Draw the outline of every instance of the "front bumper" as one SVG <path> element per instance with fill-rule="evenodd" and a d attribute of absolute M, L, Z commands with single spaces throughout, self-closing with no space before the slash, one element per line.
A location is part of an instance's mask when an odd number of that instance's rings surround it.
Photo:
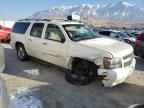
<path fill-rule="evenodd" d="M 110 87 L 111 87 L 121 83 L 125 81 L 133 72 L 135 68 L 136 61 L 134 58 L 132 62 L 128 67 L 115 69 L 99 69 L 98 71 L 98 75 L 104 75 L 105 77 L 102 81 L 102 83 L 105 85 L 103 86 Z"/>

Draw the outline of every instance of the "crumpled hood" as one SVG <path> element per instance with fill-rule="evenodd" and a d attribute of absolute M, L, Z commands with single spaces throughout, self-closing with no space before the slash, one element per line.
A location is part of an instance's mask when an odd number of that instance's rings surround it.
<path fill-rule="evenodd" d="M 77 43 L 94 48 L 103 50 L 111 54 L 115 57 L 122 57 L 127 55 L 133 52 L 133 50 L 132 46 L 126 43 L 115 40 L 108 38 L 103 37 L 99 38 L 92 39 L 80 41 Z"/>

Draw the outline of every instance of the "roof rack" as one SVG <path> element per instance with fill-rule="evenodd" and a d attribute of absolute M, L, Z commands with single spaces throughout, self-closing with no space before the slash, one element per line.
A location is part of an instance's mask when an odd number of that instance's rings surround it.
<path fill-rule="evenodd" d="M 81 23 L 81 21 L 72 20 L 64 19 L 21 19 L 17 21 L 72 21 Z"/>

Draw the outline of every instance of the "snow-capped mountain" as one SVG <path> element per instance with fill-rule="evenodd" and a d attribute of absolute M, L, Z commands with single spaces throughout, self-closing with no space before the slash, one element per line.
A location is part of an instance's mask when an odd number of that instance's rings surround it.
<path fill-rule="evenodd" d="M 54 7 L 54 8 L 43 11 L 38 12 L 31 16 L 30 18 L 41 18 L 58 17 L 66 17 L 67 15 L 74 14 L 80 15 L 82 18 L 86 18 L 90 17 L 95 18 L 103 18 L 113 20 L 135 22 L 143 22 L 144 24 L 144 9 L 131 4 L 126 2 L 114 2 L 116 3 L 112 3 L 104 5 L 97 4 L 95 5 L 84 4 L 79 6 L 64 6 Z"/>

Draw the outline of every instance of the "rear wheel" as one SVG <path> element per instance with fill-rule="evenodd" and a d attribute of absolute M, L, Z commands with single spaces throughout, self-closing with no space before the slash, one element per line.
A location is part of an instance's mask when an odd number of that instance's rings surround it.
<path fill-rule="evenodd" d="M 24 61 L 28 60 L 28 55 L 23 45 L 22 44 L 18 44 L 20 45 L 17 45 L 17 56 L 19 60 Z"/>
<path fill-rule="evenodd" d="M 81 60 L 77 62 L 74 62 L 73 67 L 72 65 L 72 69 L 71 71 L 66 73 L 66 80 L 71 83 L 75 85 L 86 85 L 92 82 L 94 78 L 97 74 L 97 69 L 95 73 L 93 70 L 94 68 L 92 67 L 94 67 L 93 63 L 90 62 L 86 60 Z"/>

